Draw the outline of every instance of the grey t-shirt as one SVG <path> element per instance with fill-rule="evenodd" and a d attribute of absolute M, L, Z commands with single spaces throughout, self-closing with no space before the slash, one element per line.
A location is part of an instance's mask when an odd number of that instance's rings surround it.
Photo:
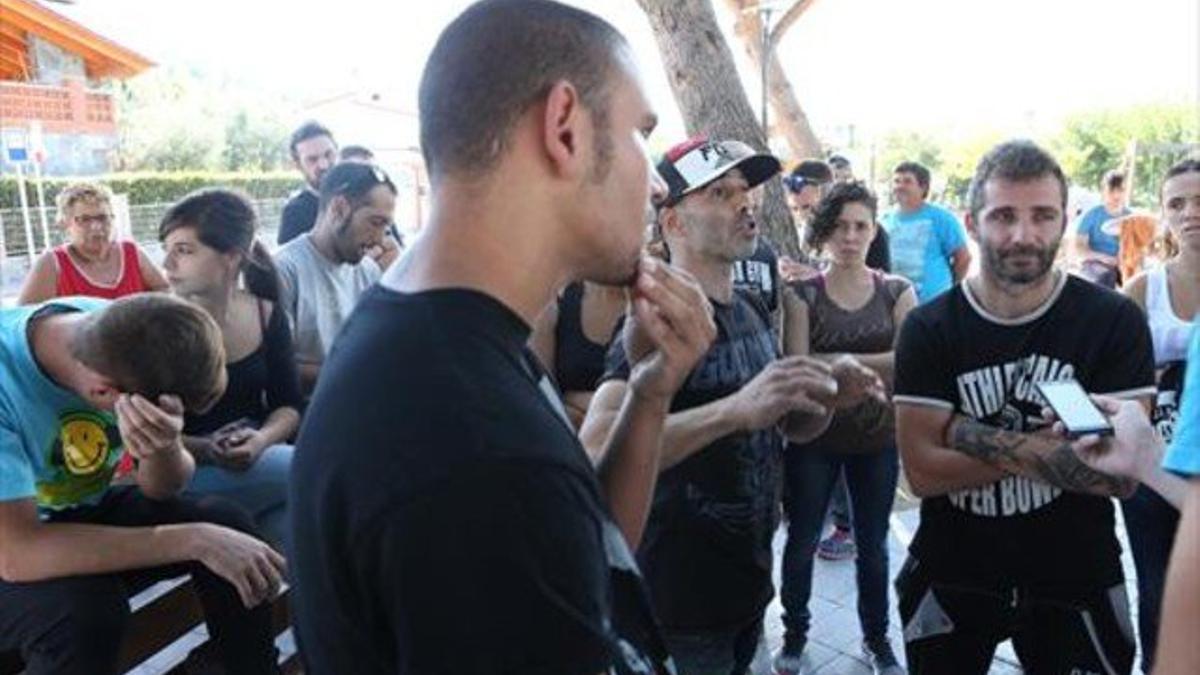
<path fill-rule="evenodd" d="M 356 265 L 334 263 L 323 256 L 313 244 L 311 234 L 305 234 L 289 242 L 277 251 L 275 259 L 282 281 L 282 305 L 290 318 L 293 328 L 296 358 L 299 363 L 319 364 L 324 361 L 336 336 L 363 292 L 380 278 L 381 270 L 375 261 L 366 256 Z"/>

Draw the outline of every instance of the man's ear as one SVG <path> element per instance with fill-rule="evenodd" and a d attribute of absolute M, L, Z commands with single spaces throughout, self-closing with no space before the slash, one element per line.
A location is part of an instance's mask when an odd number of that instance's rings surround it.
<path fill-rule="evenodd" d="M 344 195 L 335 195 L 330 201 L 328 209 L 335 222 L 340 222 L 345 219 L 351 209 L 349 201 Z"/>
<path fill-rule="evenodd" d="M 969 237 L 977 243 L 979 242 L 978 224 L 974 214 L 969 211 L 964 216 L 964 225 Z"/>
<path fill-rule="evenodd" d="M 542 140 L 544 151 L 554 171 L 567 178 L 582 174 L 585 168 L 582 150 L 590 144 L 589 134 L 594 132 L 585 122 L 585 111 L 580 101 L 578 92 L 572 84 L 565 80 L 560 80 L 553 85 L 545 98 L 542 129 Z"/>
<path fill-rule="evenodd" d="M 665 206 L 660 208 L 658 215 L 658 220 L 659 226 L 665 240 L 668 235 L 675 236 L 681 235 L 683 230 L 683 223 L 676 206 Z"/>
<path fill-rule="evenodd" d="M 87 368 L 87 373 L 83 381 L 83 396 L 91 405 L 104 410 L 114 410 L 116 402 L 121 393 L 115 383 L 108 378 Z"/>

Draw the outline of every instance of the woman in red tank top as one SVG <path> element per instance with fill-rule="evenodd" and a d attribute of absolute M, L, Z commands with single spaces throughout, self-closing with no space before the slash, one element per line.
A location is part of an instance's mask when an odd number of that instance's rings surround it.
<path fill-rule="evenodd" d="M 167 284 L 161 273 L 135 243 L 128 241 L 116 242 L 111 240 L 112 228 L 111 194 L 105 187 L 93 184 L 78 183 L 65 188 L 59 196 L 59 221 L 69 235 L 67 243 L 43 253 L 34 265 L 19 296 L 19 304 L 33 304 L 61 296 L 78 295 L 113 299 L 140 292 L 166 290 Z"/>

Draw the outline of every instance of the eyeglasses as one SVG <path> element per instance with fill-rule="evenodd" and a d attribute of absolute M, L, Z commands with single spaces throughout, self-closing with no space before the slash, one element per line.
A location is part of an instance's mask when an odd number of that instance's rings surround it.
<path fill-rule="evenodd" d="M 100 213 L 102 214 L 88 215 L 89 214 L 73 216 L 72 220 L 74 224 L 84 228 L 90 227 L 94 225 L 99 226 L 108 226 L 112 220 L 112 215 L 107 213 Z"/>

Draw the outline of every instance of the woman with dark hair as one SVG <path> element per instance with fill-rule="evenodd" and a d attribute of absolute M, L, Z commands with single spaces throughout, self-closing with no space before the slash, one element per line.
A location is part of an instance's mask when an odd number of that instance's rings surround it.
<path fill-rule="evenodd" d="M 1167 258 L 1164 263 L 1132 277 L 1122 291 L 1146 312 L 1151 334 L 1158 380 L 1158 393 L 1151 421 L 1166 445 L 1171 443 L 1179 412 L 1190 338 L 1194 327 L 1194 318 L 1200 309 L 1200 160 L 1186 160 L 1173 166 L 1165 175 L 1160 191 Z M 1146 486 L 1141 486 L 1135 494 L 1121 503 L 1137 574 L 1139 611 L 1138 617 L 1143 672 L 1152 670 L 1167 566 L 1179 521 L 1179 511 Z"/>
<path fill-rule="evenodd" d="M 224 189 L 205 189 L 186 196 L 165 214 L 158 233 L 165 250 L 164 267 L 173 293 L 205 308 L 221 327 L 227 359 L 228 386 L 222 398 L 204 415 L 185 415 L 185 445 L 199 465 L 189 491 L 200 494 L 221 494 L 241 504 L 255 516 L 265 534 L 277 544 L 283 543 L 287 479 L 293 447 L 286 444 L 298 428 L 302 402 L 289 325 L 284 312 L 276 308 L 281 285 L 269 252 L 255 237 L 257 222 L 254 208 L 242 194 Z"/>
<path fill-rule="evenodd" d="M 784 608 L 785 645 L 774 661 L 777 674 L 805 672 L 804 652 L 811 616 L 809 609 L 814 558 L 831 494 L 842 471 L 846 478 L 857 547 L 856 567 L 863 646 L 875 673 L 903 674 L 888 639 L 888 580 L 887 529 L 899 473 L 893 412 L 889 403 L 869 398 L 859 406 L 837 413 L 824 435 L 803 446 L 789 446 L 785 458 L 785 507 L 788 517 L 788 537 L 784 552 L 781 597 Z M 788 286 L 801 300 L 786 319 L 785 333 L 801 336 L 811 353 L 833 360 L 851 355 L 876 372 L 890 390 L 893 374 L 893 344 L 901 322 L 916 303 L 916 294 L 909 281 L 868 267 L 868 249 L 876 233 L 876 198 L 862 183 L 835 184 L 813 211 L 806 238 L 812 250 L 823 251 L 830 265 L 824 272 Z"/>
<path fill-rule="evenodd" d="M 530 346 L 547 371 L 551 372 L 561 392 L 566 412 L 576 430 L 581 426 L 594 393 L 604 372 L 607 347 L 620 320 L 626 312 L 627 300 L 625 288 L 576 281 L 563 289 L 556 301 L 550 304 L 536 320 L 530 339 Z"/>

